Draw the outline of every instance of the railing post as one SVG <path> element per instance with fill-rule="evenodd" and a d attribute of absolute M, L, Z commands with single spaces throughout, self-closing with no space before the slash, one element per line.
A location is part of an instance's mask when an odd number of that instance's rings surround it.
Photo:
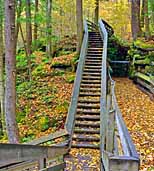
<path fill-rule="evenodd" d="M 111 94 L 115 93 L 113 91 L 114 82 L 113 84 L 109 79 L 108 81 L 108 93 L 107 108 L 108 114 L 107 119 L 106 140 L 106 151 L 111 152 L 109 153 L 113 153 L 114 147 L 114 141 L 115 125 L 115 111 L 113 107 L 113 95 Z"/>
<path fill-rule="evenodd" d="M 39 168 L 37 169 L 42 170 L 46 168 L 46 158 L 41 158 L 39 161 Z"/>

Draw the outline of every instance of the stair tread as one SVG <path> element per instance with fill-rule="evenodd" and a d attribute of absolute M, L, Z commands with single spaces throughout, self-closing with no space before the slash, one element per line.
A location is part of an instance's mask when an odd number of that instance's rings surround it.
<path fill-rule="evenodd" d="M 92 84 L 97 83 L 101 83 L 101 80 L 85 80 L 83 78 L 81 82 L 84 83 L 82 82 Z"/>
<path fill-rule="evenodd" d="M 86 80 L 84 79 L 93 80 L 101 80 L 101 77 L 97 77 L 91 76 L 93 77 L 86 76 L 82 76 L 83 79 Z"/>
<path fill-rule="evenodd" d="M 76 119 L 78 120 L 82 119 L 89 120 L 100 120 L 100 116 L 94 115 L 78 115 L 80 114 L 76 115 Z"/>
<path fill-rule="evenodd" d="M 93 144 L 87 144 L 89 143 L 83 144 L 78 143 L 76 144 L 72 144 L 72 147 L 75 148 L 86 148 L 99 149 L 99 145 Z"/>
<path fill-rule="evenodd" d="M 77 140 L 82 141 L 84 140 L 89 141 L 100 141 L 100 140 L 99 136 L 86 135 L 82 134 L 74 134 L 73 136 L 73 140 Z"/>
<path fill-rule="evenodd" d="M 91 122 L 87 121 L 85 122 L 81 121 L 83 122 L 79 121 L 81 122 L 76 121 L 75 123 L 75 127 L 89 127 L 100 128 L 100 123 L 92 122 L 94 121 Z"/>
<path fill-rule="evenodd" d="M 78 95 L 83 96 L 90 96 L 94 97 L 95 96 L 99 97 L 100 95 L 100 93 L 94 93 L 96 94 L 92 93 L 80 92 L 80 94 Z"/>
<path fill-rule="evenodd" d="M 93 57 L 89 56 L 91 57 L 87 56 L 86 59 L 86 61 L 93 61 L 91 62 L 95 61 L 102 62 L 102 57 L 100 55 L 100 59 L 98 56 L 91 56 Z"/>
<path fill-rule="evenodd" d="M 79 99 L 78 101 L 81 103 L 100 103 L 100 100 L 99 99 L 95 100 L 97 99 Z"/>
<path fill-rule="evenodd" d="M 91 129 L 85 128 L 76 128 L 75 126 L 74 132 L 77 133 L 82 133 L 80 132 L 84 133 L 95 134 L 99 134 L 100 132 L 100 130 L 98 129 L 93 129 L 89 128 Z"/>
<path fill-rule="evenodd" d="M 98 83 L 99 84 L 91 84 L 81 83 L 80 87 L 94 87 L 92 88 L 96 87 L 94 88 L 100 88 L 102 86 Z"/>
<path fill-rule="evenodd" d="M 102 89 L 100 88 L 86 88 L 80 87 L 80 91 L 81 90 L 94 91 L 100 91 Z"/>
<path fill-rule="evenodd" d="M 96 102 L 98 103 L 93 103 L 90 101 L 86 102 L 88 101 L 80 102 L 82 101 L 78 102 L 78 106 L 83 106 L 84 105 L 94 107 L 99 107 L 100 109 L 100 103 Z"/>
<path fill-rule="evenodd" d="M 97 70 L 99 69 L 84 69 L 83 72 L 87 72 L 96 73 L 100 73 L 101 71 L 101 69 Z"/>
<path fill-rule="evenodd" d="M 96 66 L 85 66 L 85 68 L 90 68 L 93 69 L 91 68 L 97 69 L 97 68 L 101 69 L 102 67 L 103 66 L 98 66 L 94 65 Z"/>
<path fill-rule="evenodd" d="M 97 110 L 90 110 L 86 109 L 82 110 L 81 109 L 77 109 L 77 113 L 82 113 L 95 114 L 100 114 L 100 110 L 96 111 Z"/>

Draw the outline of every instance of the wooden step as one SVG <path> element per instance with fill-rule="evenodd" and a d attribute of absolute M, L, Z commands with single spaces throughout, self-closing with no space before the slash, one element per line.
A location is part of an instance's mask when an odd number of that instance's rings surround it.
<path fill-rule="evenodd" d="M 80 88 L 80 92 L 88 93 L 92 94 L 91 93 L 93 94 L 98 93 L 100 94 L 101 93 L 101 89 L 97 88 L 99 89 L 88 88 L 90 89 L 86 88 Z"/>
<path fill-rule="evenodd" d="M 102 56 L 98 57 L 99 56 L 86 56 L 86 61 L 87 59 L 92 60 L 98 60 L 102 61 Z"/>
<path fill-rule="evenodd" d="M 80 91 L 83 91 L 81 92 L 85 91 L 98 92 L 102 91 L 101 90 L 101 88 L 87 88 L 83 87 L 85 88 L 81 87 L 80 86 Z"/>
<path fill-rule="evenodd" d="M 92 84 L 101 84 L 101 80 L 86 80 L 82 79 L 81 83 Z"/>
<path fill-rule="evenodd" d="M 77 109 L 77 114 L 83 114 L 96 115 L 100 115 L 100 110 L 96 110 L 84 109 L 85 110 L 81 109 Z"/>
<path fill-rule="evenodd" d="M 100 97 L 100 94 L 102 93 L 94 93 L 84 92 L 80 92 L 79 96 L 81 97 L 86 96 L 96 97 Z"/>
<path fill-rule="evenodd" d="M 100 116 L 94 115 L 76 115 L 76 120 L 85 120 L 88 121 L 86 120 L 95 121 L 100 121 Z"/>
<path fill-rule="evenodd" d="M 81 103 L 100 103 L 100 100 L 99 99 L 95 100 L 97 99 L 79 99 L 78 102 Z"/>
<path fill-rule="evenodd" d="M 72 144 L 71 147 L 74 148 L 86 148 L 95 149 L 99 149 L 99 145 L 94 144 L 90 144 L 86 143 L 87 144 L 83 143 L 85 144 L 81 143 L 83 144 L 77 143 L 79 144 Z"/>
<path fill-rule="evenodd" d="M 94 129 L 84 128 L 80 129 L 82 128 L 75 128 L 74 131 L 74 133 L 83 133 L 87 134 L 85 133 L 90 134 L 99 134 L 100 132 L 100 130 L 98 129 Z"/>
<path fill-rule="evenodd" d="M 86 66 L 85 64 L 84 68 L 87 69 L 102 69 L 102 66 L 94 65 L 96 66 Z"/>
<path fill-rule="evenodd" d="M 83 76 L 84 75 L 96 76 L 100 77 L 101 75 L 101 73 L 89 72 L 83 72 Z"/>
<path fill-rule="evenodd" d="M 91 136 L 90 134 L 90 136 L 86 136 L 82 134 L 74 134 L 72 138 L 74 139 L 72 140 L 79 141 L 89 141 L 87 142 L 91 141 L 89 142 L 93 141 L 98 142 L 100 141 L 100 138 L 95 136 Z"/>
<path fill-rule="evenodd" d="M 83 76 L 81 77 L 85 80 L 101 80 L 101 79 L 100 75 L 99 77 L 93 76 L 88 77 L 90 76 Z"/>
<path fill-rule="evenodd" d="M 101 66 L 102 68 L 102 62 L 98 63 L 92 62 L 85 62 L 85 67 L 92 66 Z"/>
<path fill-rule="evenodd" d="M 101 69 L 85 69 L 82 71 L 87 72 L 92 72 L 97 73 L 101 73 Z"/>
<path fill-rule="evenodd" d="M 101 84 L 97 83 L 99 84 L 91 84 L 81 83 L 80 87 L 86 87 L 97 88 L 101 88 Z"/>
<path fill-rule="evenodd" d="M 90 123 L 88 120 L 85 124 L 85 122 L 81 122 L 80 120 L 80 122 L 76 121 L 75 123 L 75 127 L 79 127 L 86 128 L 84 127 L 88 128 L 86 127 L 96 128 L 100 128 L 100 123 L 95 124 L 97 123 L 96 122 Z M 88 124 L 88 122 L 89 122 L 89 123 Z"/>
<path fill-rule="evenodd" d="M 86 58 L 85 62 L 88 63 L 86 62 L 96 63 L 100 63 L 98 64 L 102 63 L 102 60 L 96 59 L 98 58 L 92 59 L 88 59 Z"/>
<path fill-rule="evenodd" d="M 92 104 L 82 103 L 78 103 L 77 107 L 80 108 L 88 108 L 91 109 L 89 108 L 96 109 L 100 109 L 100 104 Z"/>

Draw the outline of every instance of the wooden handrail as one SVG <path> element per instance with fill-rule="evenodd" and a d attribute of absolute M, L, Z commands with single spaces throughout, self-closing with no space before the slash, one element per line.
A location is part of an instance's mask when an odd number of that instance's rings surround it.
<path fill-rule="evenodd" d="M 52 134 L 50 134 L 46 136 L 41 137 L 27 143 L 24 144 L 35 145 L 39 145 L 49 141 L 54 140 L 61 137 L 66 136 L 68 136 L 69 135 L 66 129 L 65 129 L 58 131 Z"/>
<path fill-rule="evenodd" d="M 122 116 L 116 100 L 115 92 L 115 83 L 111 76 L 109 70 L 107 73 L 107 67 L 106 63 L 107 57 L 107 48 L 108 34 L 106 30 L 106 28 L 101 20 L 99 22 L 99 26 L 102 37 L 104 42 L 103 47 L 102 73 L 101 90 L 101 96 L 100 100 L 101 106 L 101 114 L 100 112 L 101 118 L 101 123 L 100 127 L 101 141 L 100 149 L 102 154 L 102 164 L 105 170 L 105 171 L 114 170 L 118 170 L 119 166 L 118 165 L 123 168 L 126 167 L 123 165 L 127 163 L 127 168 L 130 169 L 132 168 L 132 171 L 137 171 L 139 168 L 139 156 L 131 139 L 130 135 L 122 118 Z M 116 123 L 120 137 L 120 141 L 121 141 L 124 154 L 121 156 L 118 155 L 118 152 L 115 156 L 113 149 L 115 147 L 110 147 L 109 149 L 107 144 L 105 147 L 105 143 L 110 142 L 111 142 L 112 146 L 113 146 L 114 137 L 115 135 L 114 134 L 113 139 L 110 137 L 106 137 L 106 136 L 110 135 L 105 133 L 108 132 L 108 131 L 112 133 L 115 131 L 113 127 L 111 129 L 113 130 L 108 130 L 109 128 L 108 122 L 114 122 Z M 112 118 L 109 115 L 110 109 L 112 109 Z M 120 63 L 126 63 L 121 61 L 120 61 Z M 112 119 L 112 121 L 109 121 L 109 119 Z M 115 120 L 113 120 L 114 116 Z"/>
<path fill-rule="evenodd" d="M 66 121 L 65 125 L 65 129 L 69 132 L 70 135 L 72 135 L 72 133 L 74 125 L 75 117 L 77 106 L 78 99 L 80 87 L 81 81 L 83 70 L 84 65 L 85 61 L 85 57 L 87 52 L 88 42 L 88 28 L 87 21 L 84 21 L 84 35 L 82 44 L 81 51 L 79 59 L 79 61 L 76 74 L 76 78 L 74 84 L 73 92 L 70 105 Z"/>
<path fill-rule="evenodd" d="M 58 147 L 50 146 L 52 147 L 46 146 L 41 146 L 21 144 L 0 144 L 0 167 L 4 166 L 9 165 L 12 163 L 17 163 L 25 161 L 36 160 L 47 158 L 55 158 L 59 156 L 61 156 L 67 153 L 68 152 L 68 148 L 64 147 Z"/>
<path fill-rule="evenodd" d="M 99 25 L 101 36 L 103 40 L 103 47 L 102 62 L 101 79 L 101 89 L 100 106 L 100 119 L 101 123 L 100 128 L 100 135 L 101 141 L 100 145 L 101 151 L 103 151 L 105 143 L 105 134 L 107 119 L 107 110 L 106 106 L 107 92 L 107 72 L 106 67 L 107 69 L 106 65 L 107 67 L 106 63 L 107 59 L 107 46 L 108 38 L 108 34 L 104 25 L 102 21 L 103 20 L 99 20 Z"/>

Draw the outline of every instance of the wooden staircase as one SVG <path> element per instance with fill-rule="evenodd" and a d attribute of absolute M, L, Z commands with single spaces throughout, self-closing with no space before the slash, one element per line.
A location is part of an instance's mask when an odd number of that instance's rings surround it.
<path fill-rule="evenodd" d="M 75 124 L 74 131 L 72 139 L 72 147 L 87 148 L 99 148 L 100 138 L 100 105 L 101 83 L 101 78 L 102 58 L 103 42 L 100 33 L 97 31 L 91 31 L 87 34 L 89 34 L 87 54 L 85 60 L 82 76 L 78 101 L 75 119 Z"/>

